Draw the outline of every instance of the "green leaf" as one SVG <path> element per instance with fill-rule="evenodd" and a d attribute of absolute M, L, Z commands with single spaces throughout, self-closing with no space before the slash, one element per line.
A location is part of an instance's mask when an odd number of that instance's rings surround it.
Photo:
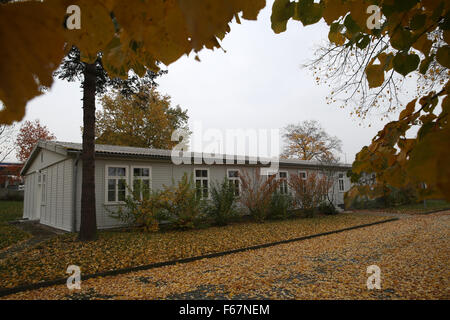
<path fill-rule="evenodd" d="M 428 69 L 430 64 L 433 60 L 435 56 L 436 55 L 432 55 L 428 57 L 421 61 L 420 65 L 419 70 L 420 73 L 425 75 Z"/>
<path fill-rule="evenodd" d="M 398 52 L 394 58 L 393 61 L 393 66 L 395 71 L 405 76 L 416 69 L 420 61 L 420 59 L 418 55 L 414 54 L 407 54 L 399 52 Z"/>
<path fill-rule="evenodd" d="M 392 46 L 393 47 L 398 50 L 407 50 L 411 47 L 413 40 L 412 34 L 409 31 L 402 28 L 398 28 L 394 33 L 391 38 L 390 42 Z"/>
<path fill-rule="evenodd" d="M 352 19 L 351 15 L 347 15 L 344 21 L 344 24 L 350 34 L 353 35 L 361 31 L 361 30 L 354 20 Z"/>
<path fill-rule="evenodd" d="M 296 4 L 295 13 L 295 19 L 301 21 L 304 26 L 316 23 L 322 18 L 322 8 L 320 4 L 316 3 L 312 0 L 301 0 Z"/>
<path fill-rule="evenodd" d="M 445 45 L 447 46 L 440 47 L 437 52 L 436 55 L 436 60 L 443 66 L 447 68 L 450 68 L 450 47 L 449 45 Z"/>
<path fill-rule="evenodd" d="M 294 8 L 295 4 L 290 2 L 290 0 L 275 0 L 275 1 L 272 7 L 271 24 L 272 30 L 276 33 L 280 33 L 286 31 L 286 26 L 288 21 L 294 14 Z"/>
<path fill-rule="evenodd" d="M 357 43 L 356 46 L 361 49 L 363 49 L 367 47 L 367 46 L 370 42 L 370 37 L 368 35 L 364 35 Z"/>

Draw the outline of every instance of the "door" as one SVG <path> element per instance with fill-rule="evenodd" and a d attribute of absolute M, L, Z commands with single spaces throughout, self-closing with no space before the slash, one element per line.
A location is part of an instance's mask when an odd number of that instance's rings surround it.
<path fill-rule="evenodd" d="M 42 174 L 41 173 L 37 173 L 38 182 L 37 185 L 36 191 L 36 195 L 35 200 L 36 198 L 36 203 L 34 215 L 33 219 L 40 219 L 40 214 L 42 202 L 43 192 L 42 178 Z"/>

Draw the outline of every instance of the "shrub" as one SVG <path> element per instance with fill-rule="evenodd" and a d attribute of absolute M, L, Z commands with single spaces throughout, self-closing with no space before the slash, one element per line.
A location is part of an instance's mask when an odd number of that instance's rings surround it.
<path fill-rule="evenodd" d="M 318 212 L 328 215 L 333 215 L 338 213 L 338 212 L 333 204 L 327 201 L 326 202 L 322 202 L 319 206 L 318 210 L 320 211 Z"/>
<path fill-rule="evenodd" d="M 292 196 L 289 194 L 281 194 L 277 189 L 272 195 L 269 212 L 269 218 L 274 219 L 284 219 L 288 218 L 289 213 L 292 208 L 293 200 Z"/>
<path fill-rule="evenodd" d="M 259 222 L 264 221 L 268 215 L 273 192 L 278 188 L 279 182 L 275 179 L 275 175 L 269 176 L 267 178 L 263 178 L 259 173 L 259 171 L 255 172 L 255 176 L 253 179 L 248 172 L 244 171 L 240 176 L 241 186 L 241 190 L 240 201 L 248 210 L 253 219 Z"/>
<path fill-rule="evenodd" d="M 173 183 L 170 187 L 165 186 L 162 193 L 163 195 L 168 219 L 177 229 L 193 229 L 202 221 L 202 210 L 204 206 L 204 202 L 198 194 L 194 184 L 192 174 L 190 177 L 185 173 L 180 181 L 177 184 Z"/>
<path fill-rule="evenodd" d="M 215 183 L 212 185 L 210 195 L 211 195 L 211 199 L 207 206 L 206 211 L 215 221 L 216 224 L 221 225 L 226 225 L 231 219 L 237 215 L 236 201 L 237 199 L 234 186 L 230 183 L 226 177 L 221 183 Z"/>
<path fill-rule="evenodd" d="M 309 172 L 305 178 L 299 175 L 293 174 L 290 176 L 289 185 L 294 195 L 294 203 L 296 207 L 301 208 L 307 217 L 312 217 L 316 209 L 326 196 L 328 182 L 326 178 L 320 176 L 315 172 Z"/>
<path fill-rule="evenodd" d="M 111 212 L 111 216 L 118 219 L 123 222 L 129 224 L 133 224 L 143 228 L 147 232 L 155 232 L 159 230 L 159 224 L 165 215 L 166 206 L 163 200 L 163 196 L 161 192 L 150 191 L 145 199 L 138 199 L 131 195 L 126 197 L 124 206 L 119 206 L 116 212 Z"/>

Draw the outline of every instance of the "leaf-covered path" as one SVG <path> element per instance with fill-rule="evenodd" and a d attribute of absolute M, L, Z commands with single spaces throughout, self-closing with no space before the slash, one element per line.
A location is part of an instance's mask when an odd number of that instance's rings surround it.
<path fill-rule="evenodd" d="M 227 298 L 243 299 L 254 298 L 289 299 L 450 299 L 449 245 L 450 211 L 440 213 L 404 219 L 388 223 L 264 249 L 246 252 L 184 264 L 137 272 L 118 276 L 93 279 L 82 282 L 82 291 L 70 293 L 66 286 L 58 286 L 20 293 L 4 298 L 25 299 L 87 299 L 91 298 L 136 299 L 215 299 Z M 375 264 L 381 268 L 381 290 L 368 290 L 366 286 L 368 266 Z"/>

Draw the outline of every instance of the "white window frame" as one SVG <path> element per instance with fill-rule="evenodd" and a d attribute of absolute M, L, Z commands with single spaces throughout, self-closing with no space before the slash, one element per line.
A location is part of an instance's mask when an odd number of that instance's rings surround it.
<path fill-rule="evenodd" d="M 298 174 L 300 178 L 301 177 L 302 180 L 307 180 L 308 173 L 306 172 L 308 171 L 302 170 L 298 170 Z M 304 173 L 305 175 L 304 179 L 301 175 L 301 173 Z"/>
<path fill-rule="evenodd" d="M 241 193 L 241 183 L 240 179 L 241 171 L 240 169 L 232 168 L 228 168 L 226 172 L 226 176 L 229 181 L 239 180 L 238 181 L 238 195 L 235 197 L 240 197 Z M 228 171 L 238 171 L 238 177 L 234 177 L 230 178 L 228 173 L 230 172 Z M 233 185 L 234 187 L 234 184 Z"/>
<path fill-rule="evenodd" d="M 127 185 L 129 185 L 129 166 L 127 165 L 113 164 L 109 164 L 105 166 L 105 204 L 111 205 L 118 204 L 123 204 L 126 202 L 117 200 L 115 201 L 108 201 L 108 181 L 111 177 L 111 179 L 116 179 L 116 199 L 118 199 L 118 182 L 119 178 L 121 178 L 125 179 Z M 125 168 L 125 177 L 115 176 L 110 177 L 108 173 L 108 169 L 111 168 Z M 128 188 L 126 188 L 125 191 L 125 197 L 129 196 L 128 195 Z"/>
<path fill-rule="evenodd" d="M 150 193 L 152 189 L 152 168 L 151 166 L 137 165 L 133 165 L 132 167 L 131 165 L 130 176 L 130 183 L 132 191 L 134 192 L 134 182 L 135 178 L 134 173 L 134 169 L 149 169 L 149 178 L 148 176 Z M 140 180 L 143 180 L 144 176 L 139 176 Z M 142 195 L 142 189 L 141 192 L 140 196 L 142 200 L 142 198 L 143 194 Z"/>
<path fill-rule="evenodd" d="M 307 180 L 308 176 L 308 171 L 304 170 L 298 170 L 297 173 L 300 178 L 305 181 Z M 304 191 L 302 192 L 306 192 L 306 185 L 304 185 Z M 302 177 L 301 174 L 304 173 L 305 175 L 305 177 Z"/>
<path fill-rule="evenodd" d="M 344 174 L 342 173 L 338 173 L 338 188 L 339 192 L 345 192 L 345 185 Z M 341 180 L 342 182 L 342 190 L 341 187 Z M 339 176 L 343 175 L 342 176 L 342 177 Z"/>
<path fill-rule="evenodd" d="M 280 180 L 285 180 L 286 182 L 286 193 L 282 193 L 281 190 L 281 182 L 280 183 L 279 188 L 280 194 L 286 195 L 290 194 L 289 179 L 289 171 L 287 170 L 279 170 L 279 172 L 277 174 L 277 179 Z M 282 178 L 280 177 L 280 173 L 283 173 L 281 172 L 286 173 L 286 178 Z"/>
<path fill-rule="evenodd" d="M 210 187 L 211 189 L 210 182 L 210 172 L 209 168 L 205 167 L 195 167 L 193 170 L 194 187 L 197 188 L 197 182 L 195 181 L 199 180 L 204 181 L 202 180 L 207 180 L 208 184 L 208 194 L 206 198 L 203 195 L 203 191 L 202 189 L 201 198 L 204 199 L 210 199 Z M 207 178 L 201 177 L 198 178 L 200 179 L 197 179 L 196 174 L 196 170 L 206 170 L 207 172 Z M 204 185 L 202 184 L 201 184 L 202 186 Z"/>
<path fill-rule="evenodd" d="M 46 173 L 42 172 L 39 172 L 38 177 L 38 185 L 41 189 L 40 190 L 40 196 L 41 198 L 40 205 L 46 205 L 47 192 L 46 188 L 47 184 L 47 177 Z"/>

